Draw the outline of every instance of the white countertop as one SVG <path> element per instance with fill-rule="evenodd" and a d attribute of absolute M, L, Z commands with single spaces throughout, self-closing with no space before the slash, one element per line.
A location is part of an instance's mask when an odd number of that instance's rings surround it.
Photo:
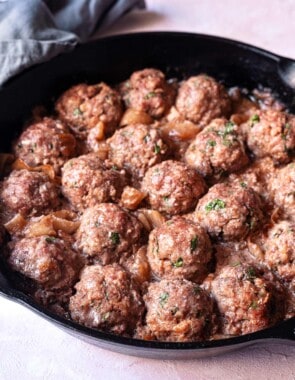
<path fill-rule="evenodd" d="M 237 351 L 233 353 L 213 358 L 185 361 L 158 361 L 125 356 L 100 349 L 83 342 L 67 334 L 23 307 L 0 297 L 0 380 L 69 379 L 89 380 L 96 379 L 115 380 L 124 379 L 153 380 L 162 379 L 176 380 L 249 379 L 295 379 L 295 346 L 280 344 L 266 344 Z M 148 11 L 136 11 L 127 15 L 108 31 L 109 34 L 154 30 L 171 30 L 204 33 L 232 38 L 259 46 L 285 56 L 295 58 L 295 0 L 249 0 L 243 1 L 227 0 L 147 0 Z"/>

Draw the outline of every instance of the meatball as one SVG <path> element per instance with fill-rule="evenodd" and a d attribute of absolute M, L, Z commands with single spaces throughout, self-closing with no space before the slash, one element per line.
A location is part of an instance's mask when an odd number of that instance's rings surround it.
<path fill-rule="evenodd" d="M 68 124 L 76 136 L 80 139 L 85 139 L 89 130 L 103 122 L 105 134 L 108 135 L 112 134 L 118 125 L 123 112 L 120 95 L 113 89 L 108 86 L 104 83 L 100 83 L 95 85 L 79 84 L 72 87 L 61 95 L 56 104 L 56 110 L 61 120 Z"/>
<path fill-rule="evenodd" d="M 142 228 L 141 223 L 133 216 L 118 206 L 110 203 L 102 203 L 85 210 L 81 218 L 81 223 L 76 235 L 78 248 L 89 258 L 93 258 L 104 265 L 117 261 L 123 256 L 131 256 L 133 246 L 140 243 Z"/>
<path fill-rule="evenodd" d="M 172 85 L 168 84 L 165 79 L 165 75 L 161 71 L 154 69 L 145 69 L 133 73 L 130 78 L 130 79 L 122 83 L 120 87 L 120 91 L 126 106 L 136 110 L 145 112 L 154 118 L 161 118 L 170 108 L 174 101 L 175 95 L 175 91 Z"/>
<path fill-rule="evenodd" d="M 207 266 L 211 258 L 212 253 L 210 240 L 206 232 L 200 227 L 191 221 L 182 217 L 174 217 L 161 226 L 155 229 L 150 233 L 147 253 L 151 268 L 155 275 L 159 277 L 170 276 L 184 278 L 196 282 L 201 282 L 208 272 Z"/>
<path fill-rule="evenodd" d="M 177 342 L 196 341 L 205 339 L 210 336 L 212 329 L 212 321 L 214 318 L 213 307 L 213 303 L 207 292 L 192 282 L 182 279 L 164 279 L 159 282 L 151 283 L 144 298 L 147 307 L 146 322 L 148 328 L 156 339 L 163 341 L 173 341 Z"/>
<path fill-rule="evenodd" d="M 81 211 L 86 208 L 93 206 L 99 203 L 107 202 L 111 201 L 118 202 L 126 182 L 124 174 L 124 171 L 119 171 L 114 168 L 107 168 L 105 164 L 102 162 L 96 154 L 92 153 L 69 160 L 62 169 L 62 191 L 65 197 L 67 197 L 75 208 Z"/>
<path fill-rule="evenodd" d="M 256 268 L 252 266 L 239 264 L 235 266 L 224 266 L 212 280 L 209 287 L 216 301 L 221 316 L 222 324 L 222 333 L 229 335 L 238 335 L 250 333 L 267 327 L 273 324 L 282 313 L 283 305 L 277 303 L 277 299 L 275 290 L 271 283 L 262 277 Z"/>
<path fill-rule="evenodd" d="M 216 118 L 229 115 L 231 108 L 230 98 L 222 85 L 217 82 L 212 78 L 204 74 L 202 75 L 194 76 L 183 82 L 180 86 L 176 100 L 176 109 L 186 118 L 202 127 L 206 126 L 211 121 Z"/>
<path fill-rule="evenodd" d="M 69 307 L 72 319 L 89 327 L 96 328 L 118 334 L 131 335 L 136 328 L 137 324 L 140 323 L 144 309 L 143 303 L 136 285 L 132 281 L 128 273 L 117 264 L 103 266 L 98 265 L 88 266 L 83 269 L 80 280 L 76 285 L 76 294 L 71 297 Z"/>
<path fill-rule="evenodd" d="M 12 269 L 30 278 L 43 287 L 52 290 L 57 290 L 70 287 L 78 277 L 78 274 L 81 267 L 81 260 L 78 255 L 64 239 L 51 236 L 39 236 L 37 237 L 30 237 L 21 239 L 16 242 L 9 256 L 8 262 Z"/>
<path fill-rule="evenodd" d="M 24 170 L 15 170 L 2 182 L 0 197 L 1 201 L 5 208 L 6 208 L 13 213 L 19 213 L 25 216 L 31 215 L 34 216 L 40 215 L 46 213 L 55 208 L 59 205 L 58 190 L 54 183 L 52 183 L 47 175 L 42 172 L 34 172 L 23 169 Z"/>
<path fill-rule="evenodd" d="M 229 185 L 220 183 L 211 187 L 206 195 L 200 199 L 195 212 L 195 218 L 212 237 L 221 237 L 225 240 L 234 240 L 245 237 L 249 232 L 255 230 L 263 219 L 263 215 L 261 209 L 261 204 L 259 196 L 250 188 L 243 187 L 236 184 Z"/>
<path fill-rule="evenodd" d="M 14 146 L 14 152 L 16 157 L 24 161 L 28 166 L 35 167 L 39 165 L 52 165 L 56 173 L 58 173 L 62 165 L 71 157 L 75 155 L 76 151 L 76 139 L 68 130 L 64 124 L 58 120 L 55 120 L 51 118 L 45 118 L 37 123 L 31 125 L 25 129 L 16 142 Z"/>
<path fill-rule="evenodd" d="M 273 109 L 268 109 L 263 111 L 261 110 L 256 112 L 250 119 L 248 123 L 247 143 L 250 149 L 255 155 L 257 157 L 270 157 L 277 163 L 286 163 L 290 161 L 291 154 L 295 149 L 295 116 Z"/>
<path fill-rule="evenodd" d="M 188 148 L 185 154 L 185 160 L 188 165 L 196 169 L 202 176 L 207 177 L 214 175 L 219 176 L 226 172 L 234 172 L 245 166 L 249 161 L 242 142 L 237 133 L 237 126 L 233 123 L 224 119 L 215 119 L 201 132 L 195 138 Z"/>
<path fill-rule="evenodd" d="M 274 176 L 270 184 L 271 191 L 274 201 L 275 205 L 279 207 L 283 212 L 286 216 L 295 221 L 295 162 L 293 162 L 278 170 Z"/>
<path fill-rule="evenodd" d="M 167 148 L 160 136 L 158 129 L 141 124 L 127 126 L 115 132 L 115 133 L 108 141 L 110 148 L 109 157 L 112 162 L 120 168 L 124 168 L 134 177 L 140 179 L 144 176 L 145 172 L 152 166 L 162 161 L 165 157 L 167 152 Z"/>
<path fill-rule="evenodd" d="M 173 215 L 187 212 L 195 206 L 199 197 L 206 191 L 206 185 L 203 179 L 192 169 L 183 163 L 171 160 L 167 160 L 149 169 L 144 178 L 142 184 L 142 190 L 148 194 L 148 200 L 152 208 Z"/>
<path fill-rule="evenodd" d="M 287 221 L 281 221 L 280 223 L 276 224 L 269 230 L 264 244 L 265 260 L 271 269 L 273 269 L 278 272 L 281 277 L 288 282 L 295 281 L 295 250 L 294 246 L 295 236 L 295 224 Z"/>

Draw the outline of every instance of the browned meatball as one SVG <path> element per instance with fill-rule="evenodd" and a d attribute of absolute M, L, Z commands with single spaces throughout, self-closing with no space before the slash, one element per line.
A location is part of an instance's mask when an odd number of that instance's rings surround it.
<path fill-rule="evenodd" d="M 142 190 L 148 194 L 148 200 L 152 208 L 173 215 L 187 212 L 196 205 L 197 201 L 206 189 L 206 185 L 203 179 L 192 169 L 183 163 L 177 161 L 169 160 L 156 165 L 148 170 L 142 182 Z"/>
<path fill-rule="evenodd" d="M 189 166 L 194 167 L 203 177 L 209 177 L 214 175 L 218 177 L 224 173 L 229 172 L 234 172 L 245 166 L 249 161 L 245 151 L 243 143 L 238 134 L 238 127 L 230 121 L 226 121 L 226 119 L 215 119 L 201 132 L 195 138 L 188 148 L 185 154 L 185 160 Z"/>
<path fill-rule="evenodd" d="M 140 179 L 144 176 L 145 172 L 152 166 L 162 161 L 165 157 L 167 152 L 167 148 L 160 136 L 158 129 L 142 124 L 138 124 L 134 125 L 130 125 L 115 132 L 115 133 L 108 141 L 110 148 L 109 157 L 112 162 L 120 168 L 124 168 L 134 177 Z"/>
<path fill-rule="evenodd" d="M 211 258 L 212 251 L 210 241 L 206 232 L 200 227 L 191 221 L 182 217 L 174 217 L 163 225 L 155 229 L 150 233 L 147 253 L 151 268 L 155 275 L 159 277 L 169 276 L 183 278 L 196 282 L 201 282 L 204 278 L 208 271 L 207 265 Z"/>
<path fill-rule="evenodd" d="M 62 165 L 71 157 L 75 155 L 76 151 L 76 139 L 68 130 L 62 122 L 49 118 L 45 118 L 37 123 L 31 125 L 25 129 L 16 142 L 14 146 L 14 152 L 16 157 L 21 159 L 28 165 L 34 167 L 40 165 L 52 165 L 55 171 L 58 173 Z"/>
<path fill-rule="evenodd" d="M 109 135 L 113 133 L 119 122 L 122 115 L 122 106 L 120 97 L 118 93 L 104 83 L 100 83 L 95 85 L 79 84 L 72 87 L 61 95 L 56 104 L 56 110 L 61 120 L 68 124 L 78 138 L 85 139 L 89 130 L 95 127 L 102 122 L 104 126 L 105 134 Z"/>
<path fill-rule="evenodd" d="M 278 170 L 275 174 L 270 184 L 270 186 L 275 205 L 279 207 L 285 215 L 295 221 L 295 162 L 293 162 Z"/>
<path fill-rule="evenodd" d="M 69 160 L 62 169 L 62 192 L 70 201 L 75 208 L 81 211 L 86 208 L 100 203 L 112 201 L 116 202 L 119 201 L 121 194 L 126 183 L 124 171 L 119 171 L 114 168 L 107 168 L 106 166 L 95 153 L 91 153 Z"/>
<path fill-rule="evenodd" d="M 51 182 L 46 174 L 42 172 L 32 172 L 24 169 L 22 170 L 15 170 L 3 181 L 1 189 L 0 198 L 3 205 L 10 211 L 14 213 L 19 213 L 25 216 L 30 215 L 36 216 L 47 212 L 57 207 L 59 203 L 58 190 L 56 186 Z"/>
<path fill-rule="evenodd" d="M 136 110 L 145 112 L 154 118 L 160 118 L 167 112 L 173 103 L 175 96 L 175 89 L 165 81 L 165 76 L 161 71 L 154 69 L 145 69 L 143 70 L 134 72 L 131 76 L 130 79 L 122 83 L 120 87 L 120 91 L 126 106 Z"/>
<path fill-rule="evenodd" d="M 223 86 L 214 80 L 213 78 L 203 74 L 203 75 L 194 76 L 183 82 L 180 86 L 176 100 L 176 107 L 181 114 L 186 118 L 203 127 L 207 125 L 212 120 L 221 116 L 228 116 L 231 108 L 230 99 Z"/>
<path fill-rule="evenodd" d="M 256 268 L 252 266 L 242 264 L 234 266 L 224 266 L 213 279 L 209 287 L 216 301 L 222 320 L 222 333 L 230 335 L 238 335 L 250 333 L 267 327 L 273 324 L 283 313 L 283 305 L 277 303 L 276 295 L 274 286 L 261 276 Z"/>
<path fill-rule="evenodd" d="M 290 161 L 291 154 L 295 149 L 295 117 L 286 113 L 272 109 L 261 110 L 252 115 L 248 123 L 247 143 L 250 149 L 252 150 L 256 157 L 270 157 L 277 163 L 286 163 Z"/>
<path fill-rule="evenodd" d="M 208 193 L 200 199 L 195 212 L 195 218 L 208 232 L 212 237 L 221 237 L 225 240 L 234 240 L 245 237 L 251 231 L 256 230 L 263 218 L 259 196 L 250 188 L 241 186 L 234 184 L 230 185 L 226 184 L 216 184 L 210 188 Z"/>
<path fill-rule="evenodd" d="M 133 216 L 118 206 L 110 203 L 103 203 L 87 209 L 86 209 L 81 218 L 81 223 L 76 235 L 78 248 L 87 256 L 95 259 L 104 265 L 117 261 L 123 256 L 128 256 L 132 253 L 132 249 L 134 245 L 140 242 L 142 227 L 141 223 Z"/>
<path fill-rule="evenodd" d="M 206 292 L 197 285 L 189 281 L 182 279 L 164 279 L 159 282 L 151 283 L 147 293 L 144 298 L 147 309 L 146 320 L 147 326 L 156 339 L 163 341 L 172 341 L 179 342 L 204 340 L 211 335 L 212 321 L 214 317 L 212 301 Z"/>
<path fill-rule="evenodd" d="M 48 288 L 54 290 L 70 287 L 78 277 L 78 274 L 81 267 L 81 261 L 78 255 L 67 242 L 62 239 L 51 236 L 40 236 L 36 237 L 31 237 L 18 240 L 13 248 L 8 261 L 13 270 L 17 271 L 34 280 L 44 288 Z"/>
<path fill-rule="evenodd" d="M 72 319 L 89 327 L 96 328 L 118 334 L 131 335 L 141 321 L 144 309 L 143 303 L 136 285 L 132 281 L 128 273 L 116 264 L 104 266 L 96 265 L 85 267 L 82 272 L 80 281 L 76 285 L 76 294 L 71 297 L 69 307 Z"/>
<path fill-rule="evenodd" d="M 295 249 L 294 245 L 295 239 L 295 224 L 287 221 L 282 221 L 276 224 L 268 231 L 265 243 L 264 244 L 265 260 L 268 265 L 272 269 L 278 272 L 281 277 L 288 282 L 295 281 Z"/>

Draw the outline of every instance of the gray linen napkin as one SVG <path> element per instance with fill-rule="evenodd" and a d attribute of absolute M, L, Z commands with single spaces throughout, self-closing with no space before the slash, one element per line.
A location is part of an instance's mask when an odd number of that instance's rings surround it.
<path fill-rule="evenodd" d="M 9 78 L 34 64 L 46 61 L 59 54 L 73 49 L 76 44 L 87 41 L 94 31 L 104 30 L 121 16 L 135 7 L 144 8 L 145 4 L 144 0 L 21 0 L 0 0 L 0 86 Z"/>

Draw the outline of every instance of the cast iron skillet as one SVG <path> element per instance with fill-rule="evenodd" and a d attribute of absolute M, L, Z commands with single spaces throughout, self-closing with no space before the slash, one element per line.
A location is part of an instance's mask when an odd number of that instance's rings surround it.
<path fill-rule="evenodd" d="M 251 90 L 260 84 L 271 88 L 288 107 L 290 111 L 295 113 L 295 61 L 275 55 L 269 52 L 238 42 L 204 35 L 170 32 L 151 32 L 105 38 L 76 48 L 73 52 L 60 56 L 47 63 L 36 66 L 7 82 L 0 91 L 0 127 L 1 133 L 0 152 L 9 151 L 12 139 L 19 131 L 35 105 L 43 104 L 50 107 L 54 98 L 71 85 L 84 81 L 95 83 L 102 80 L 108 83 L 115 84 L 127 78 L 131 72 L 148 67 L 160 68 L 170 77 L 183 78 L 198 73 L 204 72 L 224 82 L 226 86 L 242 86 Z M 274 327 L 243 336 L 207 342 L 181 343 L 150 342 L 121 337 L 87 328 L 53 314 L 36 303 L 30 296 L 26 295 L 21 281 L 0 262 L 0 293 L 10 299 L 20 303 L 74 336 L 101 347 L 122 353 L 139 356 L 166 359 L 195 358 L 220 354 L 259 342 L 282 341 L 295 344 L 295 318 L 285 321 Z"/>

